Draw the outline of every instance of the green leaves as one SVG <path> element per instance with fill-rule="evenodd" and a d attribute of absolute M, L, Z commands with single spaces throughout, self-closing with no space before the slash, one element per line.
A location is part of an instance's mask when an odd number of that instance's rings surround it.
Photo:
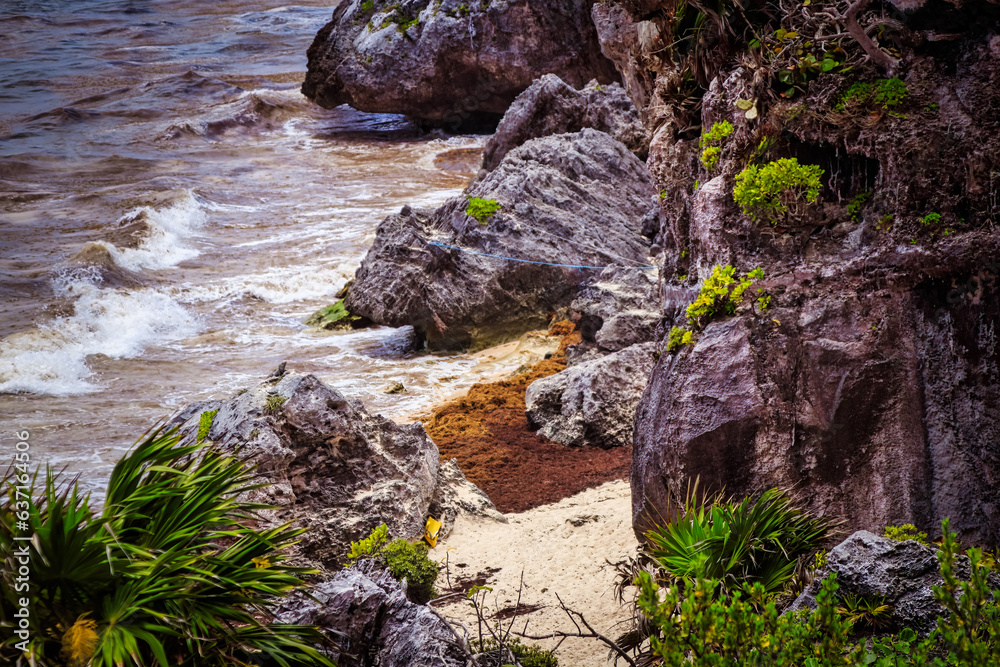
<path fill-rule="evenodd" d="M 407 579 L 408 585 L 408 593 L 413 600 L 419 603 L 425 603 L 434 596 L 434 584 L 438 575 L 437 565 L 427 557 L 428 547 L 423 542 L 411 543 L 401 538 L 390 541 L 387 524 L 380 524 L 367 538 L 351 543 L 350 548 L 348 567 L 363 559 L 376 560 L 386 567 L 397 580 Z"/>
<path fill-rule="evenodd" d="M 496 200 L 473 197 L 469 198 L 465 213 L 469 216 L 477 220 L 480 224 L 484 225 L 488 224 L 489 220 L 495 213 L 501 209 L 501 205 Z"/>
<path fill-rule="evenodd" d="M 733 133 L 734 129 L 731 123 L 727 121 L 724 121 L 713 124 L 709 131 L 703 134 L 699 141 L 699 147 L 703 149 L 700 159 L 702 163 L 709 172 L 713 171 L 716 167 L 722 151 L 722 147 L 726 139 Z"/>
<path fill-rule="evenodd" d="M 798 558 L 816 550 L 829 534 L 832 524 L 829 520 L 814 517 L 793 505 L 789 497 L 777 489 L 767 490 L 756 499 L 746 498 L 738 502 L 726 499 L 719 495 L 699 500 L 696 487 L 689 494 L 676 520 L 651 530 L 646 535 L 651 556 L 665 570 L 678 580 L 689 580 L 701 576 L 716 580 L 723 593 L 738 589 L 745 583 L 759 583 L 766 595 L 778 594 L 793 575 Z"/>
<path fill-rule="evenodd" d="M 735 176 L 734 200 L 748 217 L 758 222 L 766 221 L 773 224 L 802 216 L 806 205 L 816 203 L 822 185 L 820 179 L 825 171 L 817 165 L 800 165 L 796 158 L 784 158 L 761 166 L 751 165 Z"/>
<path fill-rule="evenodd" d="M 103 511 L 97 516 L 74 480 L 67 481 L 47 470 L 43 489 L 31 488 L 32 592 L 38 602 L 33 609 L 33 649 L 41 666 L 62 664 L 59 654 L 82 656 L 80 646 L 90 648 L 90 628 L 96 628 L 97 639 L 91 664 L 106 667 L 249 662 L 255 653 L 264 652 L 281 665 L 333 665 L 315 648 L 325 640 L 315 628 L 262 623 L 279 598 L 301 587 L 306 570 L 285 565 L 287 551 L 301 532 L 286 525 L 258 531 L 249 526 L 262 505 L 243 500 L 243 494 L 263 486 L 247 462 L 203 443 L 181 446 L 177 433 L 153 431 L 117 463 L 110 477 Z M 18 499 L 11 485 L 0 513 L 0 547 L 9 555 L 15 546 L 8 516 Z M 15 606 L 13 583 L 5 569 L 0 619 L 8 623 Z M 0 657 L 12 659 L 18 652 L 6 636 Z"/>

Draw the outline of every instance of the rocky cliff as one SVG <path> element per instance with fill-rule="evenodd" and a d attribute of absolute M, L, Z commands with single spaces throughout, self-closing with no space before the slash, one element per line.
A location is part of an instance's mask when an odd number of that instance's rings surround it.
<path fill-rule="evenodd" d="M 968 542 L 1000 543 L 1000 364 L 997 334 L 1000 321 L 1000 9 L 993 3 L 814 2 L 793 12 L 775 2 L 742 2 L 694 22 L 699 5 L 687 3 L 688 15 L 668 11 L 673 2 L 610 2 L 594 5 L 594 18 L 605 54 L 613 59 L 652 136 L 648 165 L 661 194 L 664 306 L 678 332 L 672 346 L 667 333 L 636 419 L 632 479 L 634 527 L 641 532 L 697 476 L 706 488 L 741 494 L 777 485 L 796 489 L 812 510 L 846 519 L 849 528 L 878 530 L 886 524 L 910 522 L 933 534 L 945 516 Z M 732 265 L 739 276 L 759 266 L 764 272 L 740 298 L 707 316 L 687 317 L 683 309 L 719 266 Z"/>

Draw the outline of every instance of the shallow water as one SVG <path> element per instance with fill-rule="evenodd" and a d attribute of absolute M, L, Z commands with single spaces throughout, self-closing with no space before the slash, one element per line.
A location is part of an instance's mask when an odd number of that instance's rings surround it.
<path fill-rule="evenodd" d="M 6 0 L 0 7 L 0 246 L 0 463 L 13 448 L 13 431 L 28 428 L 35 459 L 76 470 L 95 489 L 122 452 L 158 419 L 191 401 L 228 395 L 257 381 L 287 359 L 290 369 L 313 372 L 332 385 L 391 417 L 414 412 L 468 382 L 472 358 L 407 353 L 410 331 L 380 328 L 354 332 L 316 332 L 302 323 L 310 313 L 329 303 L 356 269 L 382 218 L 404 205 L 433 206 L 458 193 L 470 176 L 466 160 L 434 162 L 446 150 L 479 148 L 484 138 L 423 135 L 401 117 L 318 108 L 299 94 L 308 44 L 332 12 L 330 3 L 68 0 Z M 404 394 L 386 395 L 382 388 L 398 380 L 408 388 Z"/>

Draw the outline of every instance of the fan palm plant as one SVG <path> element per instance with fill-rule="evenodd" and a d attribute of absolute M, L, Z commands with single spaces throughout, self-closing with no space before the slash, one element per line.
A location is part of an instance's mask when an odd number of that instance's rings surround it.
<path fill-rule="evenodd" d="M 6 497 L 0 501 L 0 545 L 8 566 L 3 569 L 0 599 L 0 625 L 12 627 L 23 592 L 15 592 L 14 550 L 30 544 L 30 639 L 26 647 L 6 631 L 0 654 L 5 664 L 102 666 L 257 664 L 333 666 L 318 648 L 325 640 L 315 627 L 270 623 L 272 609 L 281 597 L 303 586 L 302 577 L 310 571 L 288 565 L 286 551 L 302 532 L 286 525 L 255 531 L 256 513 L 267 506 L 245 501 L 245 494 L 264 485 L 246 460 L 222 452 L 208 442 L 182 446 L 177 432 L 156 430 L 144 437 L 112 470 L 103 509 L 97 513 L 76 481 L 47 469 L 40 489 L 38 473 L 19 494 L 16 485 L 27 480 L 13 473 L 5 476 Z M 28 531 L 15 525 L 15 511 L 28 511 Z M 31 542 L 15 541 L 15 535 L 32 534 Z"/>
<path fill-rule="evenodd" d="M 779 594 L 793 575 L 799 558 L 816 551 L 829 535 L 834 523 L 829 519 L 817 517 L 795 506 L 791 498 L 780 489 L 769 489 L 755 498 L 727 499 L 722 493 L 699 499 L 696 482 L 689 491 L 684 507 L 675 520 L 646 532 L 650 557 L 671 576 L 678 580 L 693 579 L 696 574 L 720 581 L 723 594 L 746 583 L 761 583 L 767 595 Z"/>

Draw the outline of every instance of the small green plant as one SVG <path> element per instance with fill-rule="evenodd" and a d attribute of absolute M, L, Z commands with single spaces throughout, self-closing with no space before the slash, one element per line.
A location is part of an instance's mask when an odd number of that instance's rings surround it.
<path fill-rule="evenodd" d="M 872 198 L 873 194 L 871 191 L 866 191 L 855 196 L 847 206 L 847 211 L 852 221 L 857 221 L 860 217 L 861 212 L 865 205 L 869 203 Z"/>
<path fill-rule="evenodd" d="M 206 441 L 218 410 L 202 412 L 200 416 L 196 442 L 200 444 Z"/>
<path fill-rule="evenodd" d="M 545 650 L 538 647 L 524 644 L 517 638 L 509 638 L 503 645 L 493 637 L 481 640 L 475 640 L 471 642 L 472 651 L 479 654 L 479 663 L 484 667 L 505 667 L 509 665 L 504 649 L 508 650 L 522 667 L 558 667 L 558 660 L 553 651 Z"/>
<path fill-rule="evenodd" d="M 796 158 L 784 158 L 761 166 L 750 165 L 736 176 L 734 199 L 748 217 L 758 222 L 769 222 L 774 225 L 802 215 L 806 206 L 817 201 L 822 186 L 820 179 L 825 171 L 817 165 L 800 165 Z"/>
<path fill-rule="evenodd" d="M 920 531 L 912 524 L 905 524 L 898 526 L 885 526 L 884 537 L 897 541 L 904 541 L 913 540 L 925 546 L 929 546 L 926 533 Z"/>
<path fill-rule="evenodd" d="M 920 221 L 921 224 L 927 226 L 937 225 L 941 221 L 942 217 L 940 213 L 932 212 L 923 217 Z"/>
<path fill-rule="evenodd" d="M 883 110 L 891 110 L 896 108 L 905 100 L 908 95 L 906 84 L 898 78 L 880 79 L 873 82 L 854 82 L 841 97 L 834 110 L 842 112 L 854 109 L 860 110 L 876 108 Z"/>
<path fill-rule="evenodd" d="M 273 415 L 280 411 L 280 410 L 289 398 L 275 394 L 274 394 L 267 397 L 264 409 L 264 413 Z"/>
<path fill-rule="evenodd" d="M 468 199 L 468 204 L 465 211 L 467 215 L 475 219 L 482 225 L 486 225 L 495 213 L 501 209 L 501 205 L 496 200 L 472 197 Z"/>
<path fill-rule="evenodd" d="M 360 10 L 362 13 L 366 13 L 370 12 L 374 10 L 374 0 L 364 0 L 360 6 Z"/>
<path fill-rule="evenodd" d="M 721 155 L 721 148 L 727 138 L 732 135 L 734 129 L 731 123 L 726 121 L 714 123 L 708 132 L 704 133 L 699 142 L 699 147 L 702 151 L 700 160 L 708 171 L 713 171 L 717 165 L 719 159 Z"/>
<path fill-rule="evenodd" d="M 340 299 L 335 303 L 319 310 L 312 314 L 306 321 L 307 325 L 329 330 L 353 328 L 360 325 L 364 322 L 364 318 L 353 314 L 346 308 L 345 299 Z"/>
<path fill-rule="evenodd" d="M 704 282 L 696 299 L 686 310 L 686 315 L 690 324 L 697 329 L 703 329 L 714 317 L 734 314 L 746 291 L 754 281 L 763 279 L 763 270 L 758 267 L 741 278 L 737 278 L 735 267 L 716 265 L 709 277 Z"/>
<path fill-rule="evenodd" d="M 407 579 L 407 593 L 412 600 L 419 603 L 425 603 L 435 595 L 434 584 L 438 575 L 437 565 L 427 557 L 428 547 L 422 542 L 413 543 L 401 538 L 390 541 L 387 524 L 380 524 L 367 538 L 351 543 L 347 566 L 350 566 L 363 559 L 376 560 L 388 569 L 394 578 L 400 581 Z"/>
<path fill-rule="evenodd" d="M 673 327 L 670 332 L 668 341 L 667 352 L 672 354 L 687 345 L 693 344 L 693 333 L 691 330 L 679 327 Z"/>
<path fill-rule="evenodd" d="M 659 194 L 659 198 L 662 200 L 666 199 L 667 195 L 666 189 L 662 189 Z"/>
<path fill-rule="evenodd" d="M 868 597 L 852 594 L 848 594 L 843 597 L 842 605 L 837 608 L 837 613 L 846 618 L 853 628 L 864 631 L 869 630 L 875 631 L 884 630 L 890 627 L 892 623 L 892 608 L 887 605 L 883 596 Z"/>
<path fill-rule="evenodd" d="M 770 308 L 771 304 L 772 296 L 765 294 L 763 294 L 757 298 L 756 302 L 761 312 L 766 312 Z"/>
<path fill-rule="evenodd" d="M 876 224 L 876 229 L 880 231 L 888 231 L 891 227 L 894 220 L 894 215 L 890 213 L 889 214 L 885 214 L 880 217 Z"/>

